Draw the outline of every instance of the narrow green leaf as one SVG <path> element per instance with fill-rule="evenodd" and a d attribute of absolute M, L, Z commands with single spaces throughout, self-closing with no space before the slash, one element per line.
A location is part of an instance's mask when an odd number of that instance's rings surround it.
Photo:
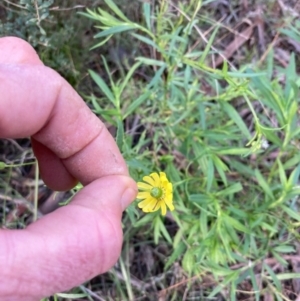
<path fill-rule="evenodd" d="M 252 285 L 253 287 L 253 289 L 255 293 L 255 300 L 258 301 L 260 300 L 260 291 L 257 281 L 257 277 L 256 279 L 255 274 L 252 268 L 250 268 L 249 271 L 250 276 Z"/>
<path fill-rule="evenodd" d="M 133 33 L 130 34 L 135 37 L 135 38 L 148 45 L 160 51 L 160 49 L 156 43 L 152 40 L 151 39 L 146 37 L 139 34 Z"/>
<path fill-rule="evenodd" d="M 296 251 L 294 246 L 290 245 L 280 245 L 275 247 L 274 246 L 273 251 L 275 251 L 281 253 L 294 253 Z"/>
<path fill-rule="evenodd" d="M 161 78 L 163 73 L 166 68 L 166 65 L 165 64 L 161 66 L 155 74 L 155 75 L 150 82 L 147 87 L 147 89 L 149 89 L 156 86 L 157 85 L 162 82 L 162 78 Z"/>
<path fill-rule="evenodd" d="M 114 106 L 116 106 L 115 102 L 115 98 L 112 92 L 101 77 L 98 74 L 91 70 L 89 70 L 89 73 L 92 78 L 98 86 L 100 89 L 111 102 Z"/>
<path fill-rule="evenodd" d="M 232 105 L 228 103 L 223 101 L 222 103 L 221 101 L 221 105 L 224 110 L 233 121 L 234 121 L 246 138 L 250 140 L 251 139 L 251 135 L 248 128 L 245 124 L 241 117 Z"/>
<path fill-rule="evenodd" d="M 289 264 L 287 260 L 285 260 L 283 256 L 277 252 L 276 252 L 273 250 L 271 251 L 274 258 L 274 259 L 278 261 L 278 263 L 284 267 L 288 267 Z"/>
<path fill-rule="evenodd" d="M 211 190 L 214 178 L 214 166 L 213 161 L 211 157 L 210 157 L 208 158 L 207 159 L 207 168 L 205 172 L 206 174 L 207 180 L 206 191 L 209 192 Z"/>
<path fill-rule="evenodd" d="M 298 165 L 292 172 L 289 177 L 287 185 L 290 187 L 294 187 L 293 186 L 298 184 L 300 173 L 300 165 Z"/>
<path fill-rule="evenodd" d="M 186 249 L 186 246 L 184 242 L 182 241 L 181 241 L 178 246 L 174 249 L 173 253 L 169 256 L 169 258 L 166 263 L 164 267 L 164 270 L 166 270 L 177 260 L 179 260 L 180 256 L 183 254 Z"/>
<path fill-rule="evenodd" d="M 195 266 L 195 260 L 194 255 L 191 249 L 188 249 L 183 257 L 182 261 L 182 265 L 184 269 L 185 270 L 190 274 L 192 273 Z"/>
<path fill-rule="evenodd" d="M 207 56 L 209 52 L 214 41 L 216 35 L 219 29 L 219 25 L 218 27 L 217 25 L 211 36 L 201 56 L 199 62 L 200 65 L 203 64 L 203 63 Z"/>
<path fill-rule="evenodd" d="M 135 111 L 138 107 L 142 105 L 142 103 L 146 101 L 149 97 L 151 95 L 151 91 L 147 91 L 147 92 L 143 94 L 131 103 L 128 107 L 123 115 L 123 119 L 127 118 L 127 117 Z"/>
<path fill-rule="evenodd" d="M 143 4 L 143 12 L 147 27 L 151 32 L 151 8 L 150 3 L 146 2 L 144 3 Z"/>
<path fill-rule="evenodd" d="M 250 229 L 246 227 L 241 223 L 237 220 L 229 216 L 230 215 L 223 214 L 223 217 L 225 221 L 229 223 L 232 227 L 239 231 L 249 234 L 251 233 Z"/>
<path fill-rule="evenodd" d="M 153 59 L 151 59 L 144 57 L 137 57 L 136 59 L 137 61 L 141 61 L 143 64 L 147 65 L 156 66 L 165 67 L 166 65 L 166 63 L 165 62 Z"/>
<path fill-rule="evenodd" d="M 188 98 L 190 98 L 192 94 L 193 95 L 195 94 L 193 90 L 194 89 L 190 89 L 190 84 L 189 84 L 191 80 L 192 76 L 191 78 L 191 67 L 187 65 L 186 66 L 184 72 L 184 86 L 189 94 Z"/>
<path fill-rule="evenodd" d="M 189 200 L 193 202 L 196 202 L 200 204 L 202 203 L 203 204 L 207 204 L 212 202 L 212 198 L 208 195 L 202 194 L 192 194 L 189 196 Z"/>
<path fill-rule="evenodd" d="M 124 140 L 124 130 L 123 123 L 122 121 L 118 119 L 117 124 L 117 129 L 116 142 L 120 150 L 122 151 Z"/>
<path fill-rule="evenodd" d="M 112 36 L 113 35 L 111 35 L 107 37 L 103 40 L 90 48 L 90 50 L 92 50 L 96 48 L 100 47 L 106 43 Z"/>
<path fill-rule="evenodd" d="M 273 226 L 265 222 L 262 222 L 261 225 L 261 227 L 264 231 L 267 230 L 269 231 L 271 235 L 275 235 L 273 234 L 278 233 L 278 229 L 275 225 Z"/>
<path fill-rule="evenodd" d="M 227 171 L 228 169 L 227 165 L 217 156 L 213 156 L 213 160 L 216 168 L 222 180 L 226 187 L 228 185 L 226 176 L 224 171 Z"/>
<path fill-rule="evenodd" d="M 291 209 L 284 205 L 281 205 L 281 207 L 291 218 L 296 220 L 296 221 L 300 222 L 300 216 L 299 212 Z"/>
<path fill-rule="evenodd" d="M 170 235 L 167 230 L 164 224 L 160 218 L 160 224 L 159 222 L 160 227 L 160 231 L 164 237 L 167 241 L 168 242 L 171 244 L 172 244 L 172 240 Z"/>
<path fill-rule="evenodd" d="M 284 280 L 295 279 L 299 279 L 300 277 L 300 273 L 281 273 L 283 274 L 278 274 L 276 275 L 278 280 Z"/>
<path fill-rule="evenodd" d="M 97 15 L 93 12 L 88 9 L 87 8 L 88 13 L 82 12 L 78 12 L 78 14 L 90 19 L 99 21 L 99 19 Z"/>
<path fill-rule="evenodd" d="M 224 75 L 224 77 L 226 77 L 228 72 L 228 64 L 227 60 L 224 60 L 223 63 L 222 71 Z"/>
<path fill-rule="evenodd" d="M 249 73 L 235 72 L 229 72 L 226 74 L 232 77 L 239 78 L 252 78 L 262 76 L 266 76 L 266 72 L 252 72 L 250 71 Z"/>
<path fill-rule="evenodd" d="M 220 292 L 231 282 L 236 280 L 237 279 L 240 272 L 238 271 L 229 271 L 226 273 L 231 273 L 226 277 L 225 277 L 224 281 L 215 287 L 211 293 L 209 294 L 207 298 L 210 299 L 214 297 Z"/>
<path fill-rule="evenodd" d="M 282 289 L 281 283 L 280 282 L 273 270 L 273 269 L 268 266 L 268 265 L 264 263 L 263 266 L 267 272 L 270 276 L 270 277 L 278 290 L 281 291 Z"/>
<path fill-rule="evenodd" d="M 246 212 L 243 210 L 237 208 L 233 206 L 229 206 L 231 207 L 228 207 L 228 210 L 236 215 L 240 220 L 243 219 L 241 220 L 248 218 L 247 212 Z"/>
<path fill-rule="evenodd" d="M 92 94 L 91 97 L 88 98 L 92 101 L 93 106 L 95 110 L 93 110 L 97 113 L 99 113 L 103 110 L 102 109 L 99 104 L 95 96 Z"/>
<path fill-rule="evenodd" d="M 296 53 L 292 52 L 289 58 L 289 63 L 287 68 L 286 69 L 286 74 L 289 81 L 292 80 L 296 79 L 298 77 L 296 69 L 296 65 L 295 54 Z M 286 82 L 286 86 L 288 86 L 287 84 Z"/>
<path fill-rule="evenodd" d="M 255 170 L 255 175 L 257 179 L 259 186 L 262 187 L 262 188 L 267 195 L 273 200 L 274 200 L 274 196 L 271 190 L 269 185 L 264 178 L 258 169 Z"/>
<path fill-rule="evenodd" d="M 287 182 L 287 178 L 282 164 L 279 158 L 278 157 L 276 161 L 278 165 L 279 178 L 280 176 L 280 181 L 283 187 L 286 187 Z"/>
<path fill-rule="evenodd" d="M 200 229 L 204 236 L 204 238 L 205 238 L 208 232 L 208 214 L 206 210 L 201 210 L 200 213 Z"/>
<path fill-rule="evenodd" d="M 130 21 L 122 12 L 115 4 L 112 0 L 104 0 L 106 4 L 110 7 L 113 12 L 123 20 L 127 22 L 131 22 Z"/>
<path fill-rule="evenodd" d="M 120 95 L 118 90 L 118 86 L 117 85 L 116 86 L 112 77 L 112 75 L 106 60 L 105 56 L 101 55 L 101 56 L 105 69 L 110 81 L 111 89 L 114 95 L 115 102 L 115 106 L 119 111 L 120 107 L 120 98 L 119 100 Z"/>
<path fill-rule="evenodd" d="M 204 103 L 200 102 L 199 102 L 198 106 L 198 110 L 200 118 L 200 122 L 201 124 L 202 130 L 205 130 L 207 128 L 206 121 L 205 107 Z"/>
<path fill-rule="evenodd" d="M 300 162 L 300 154 L 298 153 L 296 153 L 295 155 L 288 160 L 283 164 L 285 170 L 286 169 L 290 169 L 294 167 L 294 166 L 299 164 Z M 299 134 L 300 132 L 300 127 L 299 129 Z"/>
<path fill-rule="evenodd" d="M 279 29 L 279 33 L 280 32 L 286 35 L 296 41 L 300 42 L 300 31 L 299 31 L 295 28 L 291 27 L 288 29 L 285 28 Z"/>
<path fill-rule="evenodd" d="M 244 155 L 248 153 L 249 153 L 249 149 L 247 148 L 229 148 L 227 149 L 219 149 L 218 152 L 219 155 Z"/>
<path fill-rule="evenodd" d="M 132 76 L 135 71 L 141 64 L 141 62 L 138 62 L 134 64 L 127 73 L 125 78 L 120 86 L 119 92 L 121 95 L 123 91 L 127 85 L 129 81 L 132 77 Z"/>
<path fill-rule="evenodd" d="M 171 56 L 178 52 L 179 44 L 179 43 L 184 44 L 182 43 L 186 44 L 186 40 L 181 37 L 180 38 L 180 34 L 182 27 L 183 26 L 179 26 L 171 35 L 164 35 L 163 34 L 162 39 L 167 40 L 171 39 L 170 44 L 169 42 L 168 56 Z"/>
<path fill-rule="evenodd" d="M 114 16 L 108 12 L 100 8 L 98 8 L 98 16 L 100 24 L 109 27 L 117 26 L 118 24 L 122 24 L 123 22 L 118 19 Z"/>
<path fill-rule="evenodd" d="M 120 26 L 115 26 L 108 29 L 102 31 L 95 35 L 94 34 L 94 38 L 99 38 L 109 36 L 114 34 L 119 33 L 130 30 L 136 28 L 130 25 L 118 25 Z"/>
<path fill-rule="evenodd" d="M 136 229 L 137 228 L 141 227 L 153 221 L 153 215 L 151 214 L 147 214 L 145 215 L 133 225 Z"/>
<path fill-rule="evenodd" d="M 216 193 L 216 195 L 221 196 L 226 196 L 235 194 L 235 193 L 243 190 L 243 188 L 240 182 L 236 182 L 238 183 L 233 184 L 225 189 L 220 191 Z"/>

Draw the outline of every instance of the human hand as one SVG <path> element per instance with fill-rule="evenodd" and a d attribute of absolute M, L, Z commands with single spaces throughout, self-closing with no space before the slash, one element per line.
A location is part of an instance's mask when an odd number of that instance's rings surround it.
<path fill-rule="evenodd" d="M 31 46 L 18 38 L 0 38 L 0 138 L 18 138 L 31 136 L 33 149 L 39 162 L 40 172 L 45 183 L 54 190 L 66 190 L 72 188 L 78 180 L 86 186 L 66 205 L 43 217 L 23 230 L 0 230 L 0 300 L 39 300 L 43 297 L 72 288 L 95 276 L 108 270 L 116 261 L 120 253 L 122 242 L 121 220 L 122 212 L 136 196 L 137 191 L 135 182 L 129 177 L 126 165 L 112 137 L 103 124 L 88 108 L 80 97 L 66 81 L 53 70 L 44 66 Z"/>

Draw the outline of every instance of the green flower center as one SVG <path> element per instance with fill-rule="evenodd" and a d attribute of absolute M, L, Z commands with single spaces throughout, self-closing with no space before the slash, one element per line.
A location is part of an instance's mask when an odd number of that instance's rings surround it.
<path fill-rule="evenodd" d="M 158 187 L 155 187 L 151 189 L 150 194 L 151 196 L 157 199 L 161 198 L 163 194 L 163 190 L 162 189 Z"/>

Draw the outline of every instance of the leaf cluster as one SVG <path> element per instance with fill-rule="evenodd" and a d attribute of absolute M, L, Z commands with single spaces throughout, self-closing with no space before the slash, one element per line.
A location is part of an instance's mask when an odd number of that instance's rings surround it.
<path fill-rule="evenodd" d="M 180 259 L 184 270 L 191 275 L 210 273 L 221 282 L 210 292 L 209 297 L 218 295 L 226 285 L 229 289 L 231 300 L 235 300 L 236 290 L 246 280 L 250 281 L 257 301 L 260 294 L 256 277 L 257 267 L 262 264 L 260 270 L 262 283 L 273 284 L 276 297 L 281 297 L 280 277 L 294 278 L 296 274 L 276 275 L 264 261 L 270 256 L 276 258 L 283 266 L 289 265 L 284 258 L 286 253 L 294 253 L 296 249 L 295 241 L 300 238 L 297 229 L 300 219 L 298 212 L 299 176 L 299 123 L 298 119 L 299 85 L 295 56 L 291 56 L 287 69 L 278 68 L 274 63 L 273 51 L 269 52 L 266 64 L 263 68 L 247 64 L 237 69 L 225 61 L 221 69 L 214 69 L 209 62 L 216 53 L 213 44 L 220 27 L 215 25 L 207 41 L 198 47 L 193 45 L 195 34 L 202 35 L 198 25 L 201 21 L 200 13 L 206 8 L 196 1 L 176 7 L 164 0 L 155 8 L 148 2 L 142 3 L 143 22 L 137 23 L 129 20 L 111 0 L 105 0 L 108 9 L 88 10 L 83 15 L 92 19 L 100 31 L 94 37 L 101 40 L 94 47 L 101 47 L 116 35 L 123 35 L 137 43 L 139 48 L 146 48 L 151 55 L 135 57 L 135 63 L 128 67 L 127 75 L 115 82 L 105 61 L 108 83 L 100 75 L 89 71 L 104 97 L 93 97 L 89 97 L 97 113 L 117 127 L 117 142 L 127 160 L 132 176 L 138 181 L 145 175 L 154 170 L 165 170 L 175 186 L 176 212 L 167 217 L 178 228 L 172 237 L 160 215 L 154 214 L 144 216 L 133 207 L 128 210 L 128 220 L 138 229 L 146 230 L 156 243 L 165 240 L 174 247 L 165 264 L 165 271 Z M 138 121 L 137 131 L 129 126 L 133 119 Z M 138 76 L 138 72 L 147 72 L 147 81 Z M 107 99 L 111 105 L 105 105 Z M 236 270 L 231 266 L 240 266 Z"/>

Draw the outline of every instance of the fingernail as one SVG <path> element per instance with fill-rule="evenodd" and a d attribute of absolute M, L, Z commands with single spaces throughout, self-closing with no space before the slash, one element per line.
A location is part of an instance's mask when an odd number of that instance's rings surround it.
<path fill-rule="evenodd" d="M 124 192 L 121 199 L 122 210 L 125 210 L 135 198 L 137 194 L 137 190 L 131 188 L 127 188 Z"/>

